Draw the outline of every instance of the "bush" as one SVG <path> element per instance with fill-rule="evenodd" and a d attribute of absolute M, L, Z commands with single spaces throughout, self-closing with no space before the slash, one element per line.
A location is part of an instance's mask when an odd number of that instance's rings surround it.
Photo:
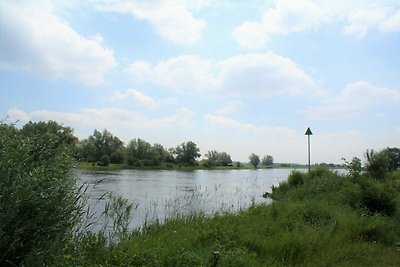
<path fill-rule="evenodd" d="M 386 154 L 381 152 L 377 153 L 373 150 L 367 150 L 365 154 L 366 160 L 367 158 L 366 167 L 366 171 L 369 176 L 375 179 L 384 179 L 386 174 L 388 171 L 388 159 L 386 155 Z"/>
<path fill-rule="evenodd" d="M 394 214 L 396 210 L 396 206 L 395 195 L 391 193 L 391 191 L 383 185 L 379 185 L 365 177 L 360 177 L 352 184 L 350 184 L 344 188 L 341 193 L 342 197 L 344 203 L 349 205 L 354 208 L 362 208 L 366 210 L 369 214 L 380 213 L 389 216 Z"/>
<path fill-rule="evenodd" d="M 74 226 L 79 221 L 80 207 L 80 199 L 75 178 L 71 177 L 70 170 L 73 162 L 71 157 L 63 145 L 55 147 L 52 140 L 37 136 L 24 137 L 19 131 L 12 127 L 0 123 L 0 171 L 1 175 L 0 182 L 0 265 L 18 265 L 26 263 L 26 265 L 39 266 L 55 251 L 62 248 L 65 241 L 70 235 Z"/>
<path fill-rule="evenodd" d="M 304 174 L 300 172 L 296 171 L 295 171 L 291 173 L 288 178 L 288 182 L 290 186 L 298 186 L 303 184 L 303 178 Z"/>

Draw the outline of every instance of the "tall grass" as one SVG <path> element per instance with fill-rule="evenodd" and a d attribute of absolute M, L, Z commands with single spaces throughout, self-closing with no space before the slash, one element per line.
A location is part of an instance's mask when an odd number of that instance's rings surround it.
<path fill-rule="evenodd" d="M 40 265 L 56 252 L 61 250 L 70 237 L 75 226 L 79 222 L 83 204 L 75 178 L 71 175 L 70 170 L 73 163 L 67 148 L 62 145 L 56 147 L 50 138 L 46 138 L 40 135 L 24 136 L 12 126 L 0 124 L 0 214 L 0 266 L 14 266 L 22 264 L 31 265 Z"/>

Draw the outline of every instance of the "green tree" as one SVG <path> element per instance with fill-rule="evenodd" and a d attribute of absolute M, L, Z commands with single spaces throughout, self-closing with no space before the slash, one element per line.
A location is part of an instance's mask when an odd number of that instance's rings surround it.
<path fill-rule="evenodd" d="M 371 149 L 366 151 L 365 156 L 367 161 L 365 166 L 366 170 L 366 171 L 372 178 L 377 179 L 383 179 L 388 171 L 388 159 L 386 155 L 382 152 L 375 152 L 375 151 Z"/>
<path fill-rule="evenodd" d="M 261 163 L 262 165 L 267 166 L 272 166 L 274 161 L 273 157 L 271 155 L 267 155 L 263 157 Z"/>
<path fill-rule="evenodd" d="M 260 160 L 259 156 L 253 153 L 249 156 L 250 163 L 249 161 L 249 163 L 255 167 L 253 168 L 257 168 L 258 164 L 259 166 Z"/>
<path fill-rule="evenodd" d="M 230 155 L 225 152 L 220 152 L 222 153 L 218 153 L 217 161 L 218 165 L 222 166 L 226 166 L 230 164 L 232 164 L 232 160 Z"/>
<path fill-rule="evenodd" d="M 347 162 L 346 159 L 343 158 L 342 161 L 343 159 L 345 163 L 345 167 L 349 170 L 349 173 L 350 175 L 355 177 L 360 175 L 362 171 L 362 165 L 361 160 L 357 157 L 353 157 L 351 161 L 352 162 Z"/>
<path fill-rule="evenodd" d="M 23 126 L 20 132 L 23 136 L 30 138 L 34 138 L 38 144 L 50 142 L 52 147 L 54 148 L 62 146 L 71 151 L 71 153 L 75 155 L 77 151 L 78 138 L 74 134 L 72 128 L 61 125 L 54 121 L 50 121 L 46 122 L 41 121 L 39 122 L 29 122 Z"/>
<path fill-rule="evenodd" d="M 392 171 L 397 170 L 400 166 L 400 149 L 398 148 L 389 148 L 389 147 L 381 151 L 383 152 L 381 153 L 385 154 L 388 160 L 388 171 Z"/>
<path fill-rule="evenodd" d="M 151 144 L 142 139 L 138 138 L 139 139 L 134 139 L 129 142 L 126 151 L 126 157 L 128 165 L 136 166 L 141 167 L 139 166 L 148 165 L 146 166 L 152 165 L 151 162 L 154 156 L 152 149 Z"/>
<path fill-rule="evenodd" d="M 191 141 L 189 141 L 185 143 L 185 142 L 178 146 L 176 148 L 174 152 L 175 153 L 177 162 L 180 164 L 191 166 L 195 165 L 196 161 L 196 159 L 200 157 L 202 155 L 198 152 L 200 151 L 196 144 Z"/>
<path fill-rule="evenodd" d="M 210 166 L 215 166 L 217 165 L 218 155 L 219 153 L 215 150 L 211 150 L 213 151 L 208 151 L 205 155 L 205 156 L 207 159 L 207 164 Z"/>
<path fill-rule="evenodd" d="M 93 134 L 86 139 L 81 141 L 79 145 L 79 154 L 81 159 L 90 162 L 101 162 L 101 160 L 104 155 L 108 156 L 110 163 L 122 163 L 124 159 L 124 146 L 122 141 L 111 133 L 105 129 L 101 132 L 95 129 Z"/>

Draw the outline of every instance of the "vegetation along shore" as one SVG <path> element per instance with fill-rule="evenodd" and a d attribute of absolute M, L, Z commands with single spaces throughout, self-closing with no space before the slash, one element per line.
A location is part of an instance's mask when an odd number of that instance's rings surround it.
<path fill-rule="evenodd" d="M 0 266 L 7 266 L 400 266 L 400 153 L 398 148 L 387 148 L 378 152 L 367 149 L 364 161 L 354 158 L 344 162 L 349 174 L 341 175 L 319 166 L 308 173 L 294 171 L 287 180 L 272 188 L 265 188 L 265 197 L 272 199 L 272 204 L 255 204 L 248 209 L 233 213 L 219 213 L 208 217 L 204 214 L 180 215 L 161 224 L 156 222 L 148 224 L 139 229 L 128 229 L 129 221 L 132 215 L 132 205 L 119 196 L 112 197 L 104 213 L 110 226 L 95 232 L 89 231 L 91 213 L 87 209 L 87 193 L 85 185 L 79 185 L 70 170 L 76 165 L 76 157 L 81 152 L 71 145 L 75 141 L 71 132 L 62 131 L 66 128 L 53 122 L 41 123 L 31 123 L 19 129 L 4 123 L 0 123 Z M 176 147 L 184 150 L 192 145 L 188 142 Z"/>

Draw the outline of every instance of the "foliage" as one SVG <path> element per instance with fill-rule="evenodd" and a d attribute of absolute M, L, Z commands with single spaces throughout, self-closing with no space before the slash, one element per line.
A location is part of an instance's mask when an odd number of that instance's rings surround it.
<path fill-rule="evenodd" d="M 68 238 L 79 219 L 81 208 L 79 191 L 76 187 L 75 178 L 71 176 L 70 170 L 73 162 L 68 146 L 73 140 L 68 129 L 51 122 L 47 123 L 29 123 L 19 131 L 12 126 L 0 124 L 0 175 L 0 265 L 17 265 L 25 263 L 32 266 L 39 265 L 35 260 L 44 261 L 50 257 L 52 253 L 62 248 L 64 243 Z"/>
<path fill-rule="evenodd" d="M 196 161 L 196 158 L 198 158 L 202 155 L 198 152 L 200 151 L 196 144 L 192 141 L 188 141 L 183 143 L 175 148 L 174 153 L 176 155 L 176 159 L 179 164 L 181 164 L 191 166 L 195 165 Z"/>
<path fill-rule="evenodd" d="M 347 162 L 346 159 L 342 158 L 342 159 L 345 163 L 345 166 L 348 170 L 350 175 L 355 177 L 360 175 L 362 171 L 362 165 L 361 160 L 357 157 L 353 157 L 351 161 L 352 162 Z"/>
<path fill-rule="evenodd" d="M 253 153 L 249 156 L 250 164 L 254 166 L 254 168 L 257 168 L 258 164 L 259 166 L 260 160 L 259 156 Z"/>
<path fill-rule="evenodd" d="M 367 160 L 365 168 L 366 168 L 366 171 L 372 178 L 377 179 L 383 179 L 386 174 L 388 171 L 388 160 L 387 155 L 381 152 L 376 152 L 373 150 L 367 150 L 365 154 L 366 160 Z"/>
<path fill-rule="evenodd" d="M 126 152 L 126 157 L 128 165 L 139 167 L 148 166 L 159 166 L 163 163 L 170 163 L 174 161 L 174 159 L 170 152 L 161 145 L 157 144 L 152 145 L 144 140 L 139 138 L 140 139 L 134 139 L 130 141 L 127 147 Z"/>
<path fill-rule="evenodd" d="M 122 163 L 123 159 L 123 153 L 124 149 L 123 142 L 119 138 L 115 136 L 105 129 L 101 132 L 95 129 L 93 134 L 86 139 L 82 140 L 79 145 L 78 154 L 79 159 L 90 162 L 101 162 L 101 158 L 105 155 L 107 155 L 111 163 Z"/>
<path fill-rule="evenodd" d="M 206 155 L 207 161 L 208 166 L 227 166 L 230 164 L 232 164 L 232 160 L 230 155 L 225 152 L 219 152 L 215 150 L 211 150 L 213 151 L 208 151 Z"/>
<path fill-rule="evenodd" d="M 261 161 L 261 164 L 264 166 L 272 166 L 274 161 L 273 157 L 271 155 L 267 155 L 263 157 Z"/>
<path fill-rule="evenodd" d="M 394 171 L 400 168 L 400 149 L 398 148 L 389 148 L 389 147 L 385 149 L 380 152 L 387 156 L 388 162 L 388 171 Z"/>

